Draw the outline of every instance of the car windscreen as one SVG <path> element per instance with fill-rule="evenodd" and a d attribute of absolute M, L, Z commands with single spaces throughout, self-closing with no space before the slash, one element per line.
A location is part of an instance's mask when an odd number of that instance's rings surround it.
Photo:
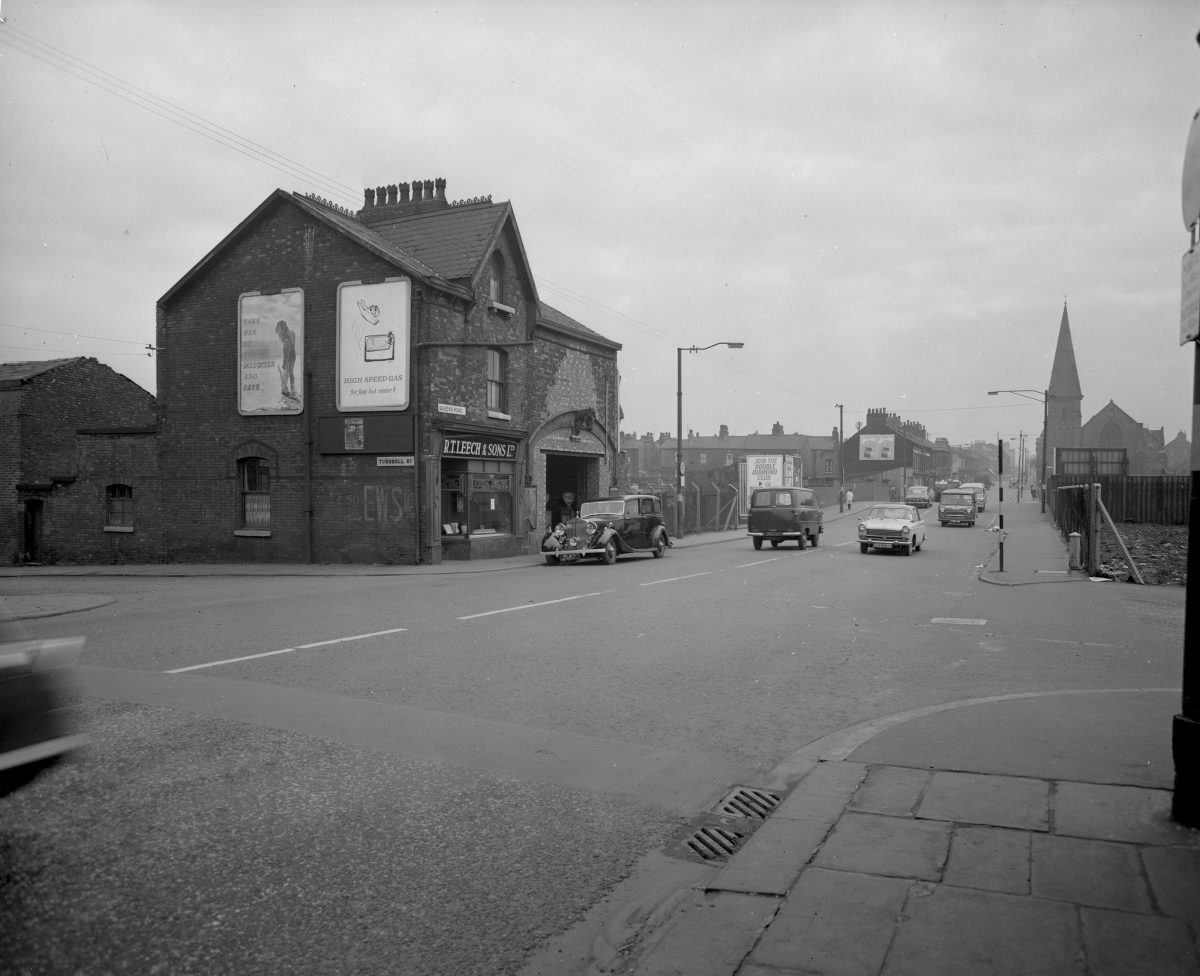
<path fill-rule="evenodd" d="M 908 519 L 911 517 L 909 508 L 900 506 L 877 506 L 868 510 L 865 518 L 872 519 L 888 519 L 899 520 Z"/>
<path fill-rule="evenodd" d="M 610 499 L 583 503 L 580 510 L 580 515 L 585 518 L 603 515 L 614 516 L 624 515 L 625 503 L 623 499 Z"/>
<path fill-rule="evenodd" d="M 754 507 L 769 507 L 809 505 L 814 504 L 814 492 L 810 489 L 761 489 L 755 491 L 750 504 Z"/>
<path fill-rule="evenodd" d="M 964 505 L 973 503 L 975 497 L 973 493 L 960 491 L 945 491 L 941 497 L 942 504 L 959 504 Z"/>

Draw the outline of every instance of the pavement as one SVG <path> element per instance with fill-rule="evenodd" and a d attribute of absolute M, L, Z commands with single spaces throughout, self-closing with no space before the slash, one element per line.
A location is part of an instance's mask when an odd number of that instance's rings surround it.
<path fill-rule="evenodd" d="M 1181 707 L 1178 687 L 1004 695 L 934 706 L 865 723 L 809 744 L 788 759 L 775 778 L 790 784 L 745 835 L 695 883 L 640 914 L 630 936 L 603 958 L 592 953 L 588 972 L 652 976 L 1006 976 L 1029 974 L 1096 976 L 1200 975 L 1200 832 L 1172 821 L 1171 718 Z M 1004 531 L 993 530 L 992 550 L 978 569 L 980 582 L 1000 586 L 1056 586 L 1063 601 L 1095 601 L 1095 588 L 1131 585 L 1091 579 L 1069 567 L 1066 545 L 1037 504 L 1006 504 Z M 0 593 L 8 577 L 104 575 L 357 575 L 490 572 L 529 566 L 531 556 L 414 567 L 200 566 L 8 568 L 0 571 Z M 12 616 L 64 613 L 108 598 L 76 595 L 6 596 Z M 746 540 L 741 529 L 684 536 L 676 548 Z M 825 520 L 855 517 L 832 508 Z"/>

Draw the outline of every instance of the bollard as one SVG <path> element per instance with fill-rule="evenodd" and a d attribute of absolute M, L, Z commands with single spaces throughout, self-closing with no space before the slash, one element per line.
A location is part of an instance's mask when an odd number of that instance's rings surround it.
<path fill-rule="evenodd" d="M 1072 571 L 1082 569 L 1080 561 L 1081 537 L 1079 532 L 1075 531 L 1069 534 L 1069 567 Z"/>

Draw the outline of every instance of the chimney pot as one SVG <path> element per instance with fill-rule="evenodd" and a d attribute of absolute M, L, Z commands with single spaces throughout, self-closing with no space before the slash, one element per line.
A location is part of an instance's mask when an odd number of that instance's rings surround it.
<path fill-rule="evenodd" d="M 434 195 L 435 185 L 433 180 L 424 180 L 424 198 L 427 200 L 434 200 Z"/>
<path fill-rule="evenodd" d="M 375 194 L 377 205 L 381 206 L 384 204 L 386 197 L 386 187 L 380 186 L 375 189 Z"/>
<path fill-rule="evenodd" d="M 422 182 L 418 180 L 411 181 L 412 197 L 413 202 L 419 202 L 422 198 Z"/>
<path fill-rule="evenodd" d="M 400 202 L 401 204 L 405 204 L 409 203 L 410 197 L 410 185 L 406 182 L 399 184 Z"/>
<path fill-rule="evenodd" d="M 374 190 L 370 188 L 366 188 L 364 191 L 364 209 L 370 208 L 374 206 L 375 196 Z"/>
<path fill-rule="evenodd" d="M 387 186 L 387 203 L 390 205 L 394 205 L 397 201 L 398 188 L 396 184 L 392 184 Z"/>
<path fill-rule="evenodd" d="M 444 203 L 446 202 L 446 178 L 437 178 L 435 182 L 436 193 L 436 197 L 439 202 Z"/>

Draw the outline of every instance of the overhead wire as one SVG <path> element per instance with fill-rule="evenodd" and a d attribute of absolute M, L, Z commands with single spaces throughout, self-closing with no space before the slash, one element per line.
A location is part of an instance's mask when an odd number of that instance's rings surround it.
<path fill-rule="evenodd" d="M 115 75 L 5 22 L 0 22 L 0 41 L 23 53 L 207 139 L 287 174 L 355 206 L 359 203 L 358 190 L 328 177 L 305 165 Z"/>
<path fill-rule="evenodd" d="M 358 205 L 358 190 L 323 174 L 304 164 L 142 88 L 32 35 L 0 18 L 0 41 L 32 58 L 64 72 L 200 136 L 295 178 L 352 206 Z M 550 279 L 539 278 L 539 285 L 578 305 L 659 342 L 679 348 L 678 337 Z M 726 365 L 734 371 L 768 385 L 790 397 L 797 397 L 816 403 L 822 401 L 812 395 L 781 384 L 774 378 L 746 366 L 731 356 Z M 79 334 L 27 329 L 33 331 L 106 341 L 133 342 Z M 973 409 L 996 409 L 989 407 L 931 408 L 915 412 L 948 412 Z M 8 346 L 4 348 L 32 348 Z"/>

